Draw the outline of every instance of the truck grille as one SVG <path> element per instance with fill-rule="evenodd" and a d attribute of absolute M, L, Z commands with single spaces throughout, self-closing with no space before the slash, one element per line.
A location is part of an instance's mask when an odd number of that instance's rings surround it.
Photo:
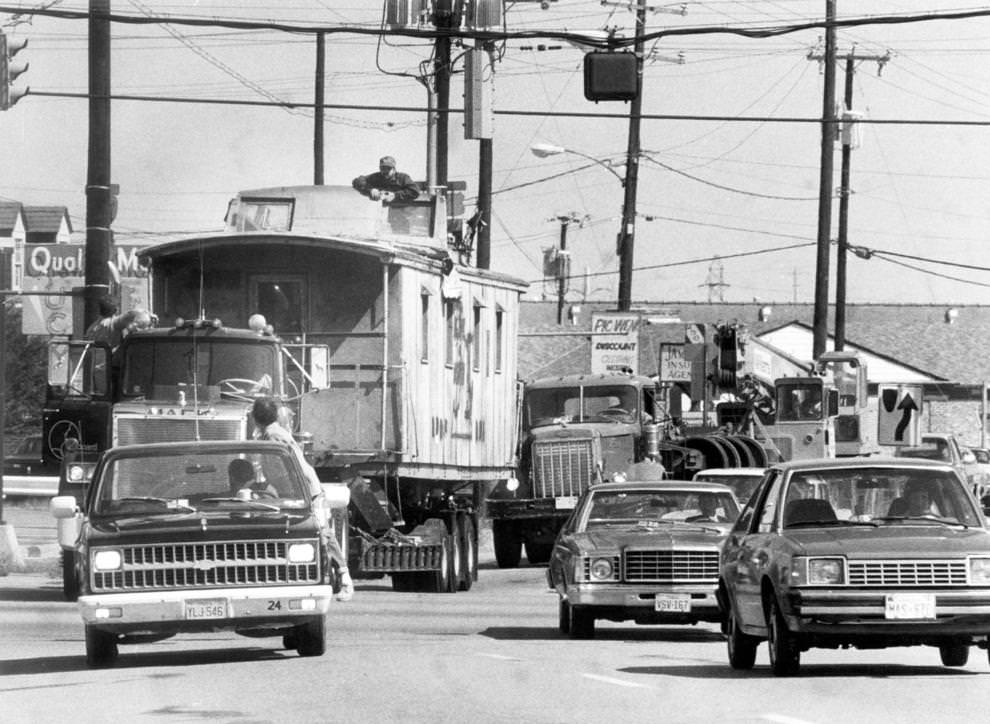
<path fill-rule="evenodd" d="M 849 561 L 849 585 L 868 586 L 872 585 L 883 586 L 922 586 L 967 585 L 967 564 L 965 560 L 872 560 L 868 561 Z"/>
<path fill-rule="evenodd" d="M 624 579 L 628 582 L 716 582 L 718 577 L 719 561 L 719 552 L 715 550 L 637 550 L 624 552 Z"/>
<path fill-rule="evenodd" d="M 578 496 L 587 488 L 594 476 L 594 466 L 591 439 L 535 442 L 532 447 L 534 483 L 534 497 L 549 497 Z"/>
<path fill-rule="evenodd" d="M 143 417 L 116 417 L 115 422 L 116 445 L 126 445 L 156 442 L 173 442 L 195 440 L 237 440 L 246 438 L 246 422 L 244 418 L 198 418 L 188 417 L 171 416 L 163 417 Z"/>
<path fill-rule="evenodd" d="M 109 572 L 93 572 L 92 585 L 94 593 L 172 589 L 185 589 L 290 584 L 317 584 L 321 579 L 319 562 L 290 563 L 287 558 L 287 550 L 290 542 L 261 540 L 208 543 L 185 543 L 150 545 L 125 547 L 121 552 L 123 561 L 121 570 Z M 290 543 L 310 543 L 319 551 L 318 540 L 298 540 Z"/>

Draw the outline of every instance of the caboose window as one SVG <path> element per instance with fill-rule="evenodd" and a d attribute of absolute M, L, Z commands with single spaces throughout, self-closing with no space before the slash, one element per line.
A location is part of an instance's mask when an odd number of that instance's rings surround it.
<path fill-rule="evenodd" d="M 495 373 L 502 373 L 504 361 L 503 359 L 504 351 L 504 310 L 498 308 L 495 312 Z"/>
<path fill-rule="evenodd" d="M 424 290 L 421 294 L 421 319 L 420 356 L 423 363 L 429 363 L 429 334 L 430 326 L 429 321 L 430 303 L 430 294 Z"/>
<path fill-rule="evenodd" d="M 455 359 L 456 315 L 457 305 L 456 300 L 449 300 L 445 302 L 445 319 L 446 323 L 445 334 L 445 364 L 453 367 Z"/>
<path fill-rule="evenodd" d="M 479 303 L 475 303 L 473 310 L 472 364 L 474 371 L 480 370 L 481 357 L 482 351 L 482 307 Z"/>

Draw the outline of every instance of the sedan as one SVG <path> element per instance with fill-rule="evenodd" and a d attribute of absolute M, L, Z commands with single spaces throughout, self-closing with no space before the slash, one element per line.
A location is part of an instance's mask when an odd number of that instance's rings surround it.
<path fill-rule="evenodd" d="M 990 629 L 990 530 L 969 488 L 951 464 L 920 459 L 871 457 L 804 461 L 773 465 L 741 514 L 723 547 L 718 596 L 725 616 L 729 664 L 736 669 L 753 668 L 759 643 L 767 640 L 772 673 L 781 677 L 799 673 L 801 653 L 812 648 L 876 648 L 923 645 L 937 647 L 944 666 L 965 666 L 972 645 L 985 648 Z"/>
<path fill-rule="evenodd" d="M 575 638 L 594 638 L 596 618 L 617 621 L 632 620 L 639 624 L 692 624 L 701 621 L 720 621 L 720 612 L 715 596 L 720 548 L 738 512 L 738 504 L 730 488 L 718 484 L 678 481 L 604 483 L 591 487 L 584 493 L 556 539 L 547 571 L 548 586 L 558 592 L 559 630 Z"/>
<path fill-rule="evenodd" d="M 729 486 L 733 491 L 737 499 L 741 504 L 745 504 L 762 479 L 766 468 L 756 467 L 738 467 L 734 468 L 709 468 L 698 471 L 692 479 L 698 482 L 713 482 Z"/>

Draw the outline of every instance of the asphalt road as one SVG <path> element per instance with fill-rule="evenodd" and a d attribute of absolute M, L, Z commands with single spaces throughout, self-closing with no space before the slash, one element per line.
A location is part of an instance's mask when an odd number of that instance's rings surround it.
<path fill-rule="evenodd" d="M 281 648 L 280 639 L 246 639 L 229 633 L 183 636 L 152 644 L 124 646 L 114 669 L 88 670 L 84 657 L 83 628 L 74 604 L 63 602 L 55 572 L 14 573 L 0 579 L 0 713 L 4 722 L 206 721 L 253 722 L 640 722 L 774 722 L 788 724 L 839 722 L 969 722 L 986 720 L 984 689 L 990 682 L 987 652 L 974 649 L 968 666 L 956 669 L 941 667 L 937 650 L 920 648 L 867 651 L 813 651 L 804 655 L 801 678 L 782 680 L 771 675 L 764 645 L 752 672 L 731 671 L 717 626 L 650 627 L 600 622 L 595 640 L 568 640 L 556 630 L 556 596 L 545 588 L 543 568 L 496 569 L 489 544 L 484 545 L 479 581 L 470 592 L 447 595 L 392 592 L 387 580 L 358 581 L 354 600 L 331 607 L 327 655 L 305 659 Z"/>

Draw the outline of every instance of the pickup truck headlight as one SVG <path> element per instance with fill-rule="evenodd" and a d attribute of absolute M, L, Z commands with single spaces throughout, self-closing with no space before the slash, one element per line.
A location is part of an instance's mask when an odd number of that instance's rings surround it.
<path fill-rule="evenodd" d="M 809 585 L 842 585 L 846 583 L 845 570 L 845 560 L 840 557 L 798 557 L 793 560 L 793 564 L 790 576 L 792 585 L 796 586 Z"/>
<path fill-rule="evenodd" d="M 93 566 L 95 571 L 100 572 L 111 571 L 120 569 L 122 564 L 122 557 L 119 550 L 100 550 L 93 553 Z"/>
<path fill-rule="evenodd" d="M 990 585 L 990 558 L 986 557 L 974 557 L 969 559 L 969 581 L 971 585 Z"/>
<path fill-rule="evenodd" d="M 303 563 L 314 562 L 316 555 L 316 551 L 315 546 L 311 543 L 308 542 L 304 543 L 298 543 L 290 545 L 288 549 L 288 560 L 292 563 Z"/>

